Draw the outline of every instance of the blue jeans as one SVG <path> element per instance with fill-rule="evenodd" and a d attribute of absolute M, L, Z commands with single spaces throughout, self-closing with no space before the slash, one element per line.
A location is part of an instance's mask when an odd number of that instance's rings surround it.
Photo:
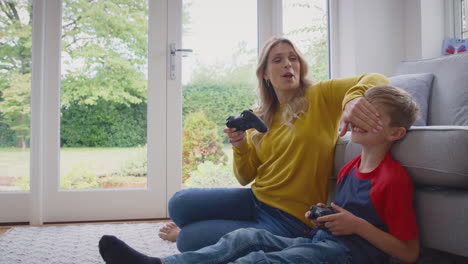
<path fill-rule="evenodd" d="M 307 225 L 295 217 L 285 212 L 267 205 L 256 199 L 250 188 L 191 188 L 179 191 L 170 199 L 168 207 L 170 217 L 181 229 L 177 241 L 177 247 L 181 252 L 197 250 L 204 247 L 215 244 L 222 236 L 237 229 L 250 227 L 267 230 L 273 234 L 285 237 L 306 237 L 310 230 Z"/>
<path fill-rule="evenodd" d="M 195 251 L 187 252 L 167 257 L 162 259 L 165 264 L 194 263 L 214 264 L 217 263 L 291 263 L 295 264 L 310 263 L 324 264 L 329 263 L 337 263 L 342 264 L 351 263 L 351 257 L 346 246 L 328 232 L 324 230 L 320 230 L 315 234 L 313 238 L 287 238 L 274 235 L 267 231 L 258 229 L 248 228 L 234 231 L 224 236 L 214 245 Z"/>

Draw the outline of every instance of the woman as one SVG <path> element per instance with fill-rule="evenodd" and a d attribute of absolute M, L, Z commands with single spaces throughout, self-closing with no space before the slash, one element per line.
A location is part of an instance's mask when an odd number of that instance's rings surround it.
<path fill-rule="evenodd" d="M 365 131 L 376 132 L 383 128 L 376 109 L 362 97 L 365 91 L 374 86 L 387 84 L 388 80 L 380 74 L 367 74 L 355 77 L 329 80 L 314 84 L 307 79 L 308 66 L 300 53 L 289 39 L 281 38 L 273 38 L 267 42 L 261 54 L 256 72 L 259 86 L 259 107 L 254 111 L 267 124 L 269 131 L 263 134 L 255 130 L 237 131 L 233 128 L 224 130 L 233 147 L 235 176 L 242 185 L 252 183 L 251 188 L 196 188 L 179 191 L 169 200 L 169 214 L 174 223 L 170 223 L 161 229 L 159 235 L 163 239 L 177 242 L 177 247 L 182 252 L 196 250 L 215 243 L 225 234 L 237 229 L 251 227 L 267 230 L 276 235 L 287 237 L 297 237 L 306 236 L 312 226 L 303 216 L 303 212 L 312 204 L 327 200 L 329 177 L 332 173 L 334 148 L 338 135 L 338 131 L 341 117 L 341 136 L 345 134 L 349 123 Z"/>

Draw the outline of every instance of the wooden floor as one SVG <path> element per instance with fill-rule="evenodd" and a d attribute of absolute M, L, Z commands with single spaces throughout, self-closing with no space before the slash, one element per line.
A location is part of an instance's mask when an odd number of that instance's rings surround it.
<path fill-rule="evenodd" d="M 9 229 L 12 227 L 10 226 L 1 226 L 0 229 L 0 236 L 4 233 Z"/>
<path fill-rule="evenodd" d="M 169 222 L 169 220 L 155 220 L 151 221 L 120 221 L 102 222 L 76 223 L 70 224 L 64 223 L 66 224 L 53 224 L 39 225 L 42 226 L 56 226 L 71 225 L 75 225 L 94 224 L 104 224 L 123 223 L 154 223 L 165 222 Z M 10 228 L 15 227 L 26 227 L 30 225 L 12 225 L 10 226 L 0 226 L 0 236 L 2 235 L 10 229 Z"/>

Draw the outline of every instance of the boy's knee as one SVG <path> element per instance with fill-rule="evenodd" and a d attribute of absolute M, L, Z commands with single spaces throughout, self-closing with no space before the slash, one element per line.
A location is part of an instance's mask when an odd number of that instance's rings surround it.
<path fill-rule="evenodd" d="M 189 238 L 185 236 L 184 235 L 183 233 L 179 233 L 178 239 L 177 239 L 176 243 L 177 249 L 181 252 L 194 251 L 198 249 L 193 243 L 197 241 L 193 241 Z"/>
<path fill-rule="evenodd" d="M 252 228 L 241 228 L 228 233 L 229 236 L 231 236 L 231 239 L 235 239 L 239 238 L 243 240 L 244 241 L 250 239 L 255 239 L 259 237 L 263 237 L 267 235 L 268 231 L 262 229 Z"/>
<path fill-rule="evenodd" d="M 176 243 L 177 247 L 177 248 L 180 252 L 195 251 L 207 246 L 209 246 L 215 244 L 219 239 L 219 237 L 214 237 L 209 235 L 203 236 L 204 235 L 197 233 L 199 232 L 191 232 L 191 230 L 186 230 L 182 229 L 178 236 Z"/>

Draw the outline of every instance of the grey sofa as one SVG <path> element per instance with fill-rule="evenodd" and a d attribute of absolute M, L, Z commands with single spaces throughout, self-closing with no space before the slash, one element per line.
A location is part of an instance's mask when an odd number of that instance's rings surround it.
<path fill-rule="evenodd" d="M 433 73 L 432 87 L 427 98 L 427 115 L 424 126 L 413 126 L 404 138 L 395 144 L 392 149 L 393 158 L 401 162 L 415 183 L 415 199 L 414 203 L 419 225 L 422 245 L 423 249 L 434 249 L 438 252 L 448 252 L 453 257 L 459 256 L 463 263 L 468 263 L 468 51 L 467 54 L 452 55 L 438 58 L 414 61 L 404 61 L 398 65 L 395 77 L 390 77 L 390 83 L 402 75 L 421 73 Z M 346 136 L 339 139 L 335 151 L 334 174 L 331 178 L 332 186 L 330 197 L 334 197 L 334 188 L 337 174 L 340 168 L 351 159 L 360 153 L 360 146 L 349 141 L 349 131 Z M 450 261 L 442 263 L 455 263 Z"/>

